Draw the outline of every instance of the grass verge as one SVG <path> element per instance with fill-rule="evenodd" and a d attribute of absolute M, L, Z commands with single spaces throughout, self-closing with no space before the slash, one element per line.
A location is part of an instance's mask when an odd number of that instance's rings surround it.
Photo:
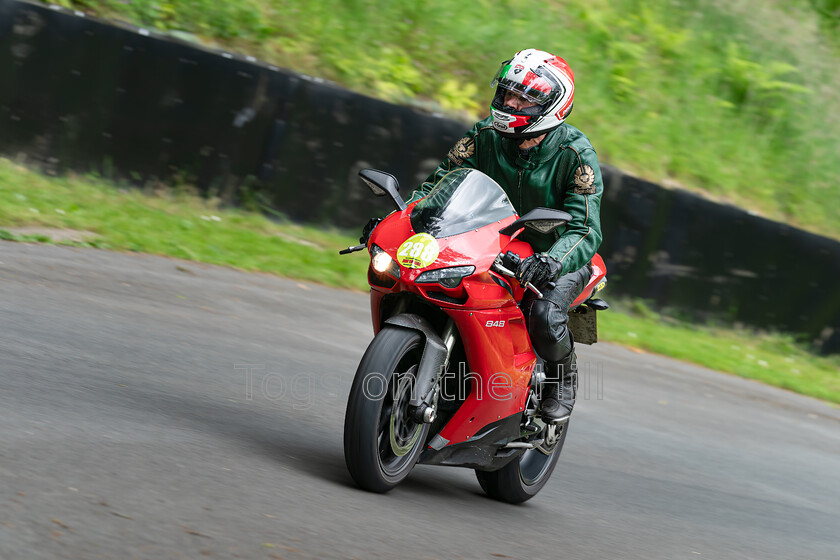
<path fill-rule="evenodd" d="M 690 324 L 648 310 L 641 301 L 615 300 L 607 293 L 605 297 L 612 305 L 611 311 L 599 314 L 599 336 L 602 340 L 623 345 L 638 350 L 667 356 L 758 381 L 835 403 L 840 405 L 840 356 L 817 356 L 795 341 L 792 336 L 776 333 L 757 333 L 743 329 L 736 329 L 719 326 Z"/>
<path fill-rule="evenodd" d="M 26 226 L 84 230 L 99 235 L 95 239 L 67 244 L 133 252 L 142 252 L 229 266 L 251 271 L 263 271 L 300 279 L 359 290 L 367 289 L 365 259 L 338 255 L 337 250 L 358 242 L 345 233 L 287 223 L 274 222 L 255 212 L 221 207 L 217 201 L 201 199 L 187 187 L 160 189 L 117 188 L 94 177 L 47 177 L 0 157 L 0 238 L 9 240 L 48 241 L 47 236 L 40 234 L 19 235 L 8 230 Z"/>
<path fill-rule="evenodd" d="M 0 157 L 0 240 L 46 242 L 50 239 L 45 234 L 17 234 L 12 231 L 29 226 L 82 230 L 98 235 L 95 239 L 62 243 L 122 251 L 137 251 L 229 266 L 251 271 L 261 271 L 338 287 L 366 291 L 366 253 L 340 256 L 336 250 L 357 243 L 357 238 L 350 233 L 272 221 L 257 213 L 220 207 L 217 201 L 201 199 L 185 187 L 173 189 L 121 189 L 93 177 L 47 177 Z M 840 356 L 820 357 L 809 353 L 788 337 L 780 335 L 758 335 L 745 331 L 691 325 L 651 312 L 638 302 L 617 302 L 607 296 L 615 309 L 599 315 L 601 340 L 657 353 L 753 379 L 840 404 Z"/>

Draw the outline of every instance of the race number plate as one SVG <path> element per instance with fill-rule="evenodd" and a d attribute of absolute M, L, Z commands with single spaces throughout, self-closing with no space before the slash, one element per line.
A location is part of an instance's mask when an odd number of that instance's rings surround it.
<path fill-rule="evenodd" d="M 435 238 L 426 233 L 419 233 L 406 240 L 399 248 L 397 254 L 397 259 L 400 265 L 407 268 L 424 268 L 432 264 L 437 258 L 439 254 L 439 246 Z"/>

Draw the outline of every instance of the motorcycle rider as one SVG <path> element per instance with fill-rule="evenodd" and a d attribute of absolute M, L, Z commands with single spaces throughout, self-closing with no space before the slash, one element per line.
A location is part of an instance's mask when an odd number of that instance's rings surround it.
<path fill-rule="evenodd" d="M 526 229 L 518 238 L 532 244 L 535 254 L 521 261 L 516 270 L 516 277 L 523 285 L 528 281 L 544 294 L 542 299 L 530 295 L 523 304 L 529 333 L 537 353 L 545 360 L 546 378 L 541 390 L 540 414 L 547 422 L 562 423 L 569 418 L 574 404 L 577 384 L 576 358 L 572 336 L 567 326 L 569 307 L 585 286 L 592 273 L 590 262 L 602 240 L 599 212 L 603 183 L 596 154 L 587 137 L 580 131 L 564 122 L 572 111 L 574 98 L 574 75 L 566 60 L 544 51 L 527 48 L 502 64 L 492 83 L 496 88 L 489 117 L 477 123 L 458 141 L 435 171 L 412 194 L 409 203 L 425 196 L 444 175 L 458 167 L 477 168 L 500 184 L 520 217 L 537 206 L 567 211 L 572 217 L 561 234 L 541 235 Z M 361 241 L 365 243 L 379 219 L 373 219 L 365 228 Z M 555 288 L 549 289 L 549 282 L 555 282 Z"/>

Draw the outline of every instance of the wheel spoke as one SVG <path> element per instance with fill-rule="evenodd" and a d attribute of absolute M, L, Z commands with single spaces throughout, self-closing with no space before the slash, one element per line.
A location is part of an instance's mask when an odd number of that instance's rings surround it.
<path fill-rule="evenodd" d="M 389 405 L 390 406 L 384 406 L 379 420 L 377 431 L 378 434 L 382 434 L 387 428 L 390 417 L 392 413 L 393 407 Z"/>

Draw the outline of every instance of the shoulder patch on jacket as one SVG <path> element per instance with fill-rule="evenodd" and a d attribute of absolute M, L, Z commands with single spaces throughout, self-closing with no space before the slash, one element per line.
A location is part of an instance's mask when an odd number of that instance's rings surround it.
<path fill-rule="evenodd" d="M 448 154 L 448 158 L 457 165 L 462 165 L 464 160 L 475 154 L 475 143 L 474 138 L 464 137 L 458 141 Z"/>
<path fill-rule="evenodd" d="M 594 184 L 595 179 L 594 170 L 590 165 L 584 164 L 577 168 L 574 174 L 575 193 L 580 194 L 587 195 L 596 193 L 596 188 Z"/>

